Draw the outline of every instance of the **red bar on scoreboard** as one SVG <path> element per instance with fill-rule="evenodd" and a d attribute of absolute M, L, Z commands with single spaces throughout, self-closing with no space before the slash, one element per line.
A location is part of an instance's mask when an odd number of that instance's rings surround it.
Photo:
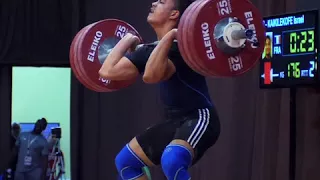
<path fill-rule="evenodd" d="M 264 73 L 265 75 L 264 80 L 264 84 L 271 84 L 271 73 L 270 75 L 271 69 L 271 62 L 264 62 Z"/>

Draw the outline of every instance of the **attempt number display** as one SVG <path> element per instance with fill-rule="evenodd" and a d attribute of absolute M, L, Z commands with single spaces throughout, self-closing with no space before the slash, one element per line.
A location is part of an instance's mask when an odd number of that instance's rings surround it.
<path fill-rule="evenodd" d="M 318 78 L 317 73 L 317 41 L 318 11 L 307 11 L 298 13 L 275 16 L 264 18 L 264 22 L 266 29 L 266 42 L 260 65 L 260 87 L 264 88 L 283 87 L 290 87 L 298 85 L 311 85 L 316 83 Z"/>

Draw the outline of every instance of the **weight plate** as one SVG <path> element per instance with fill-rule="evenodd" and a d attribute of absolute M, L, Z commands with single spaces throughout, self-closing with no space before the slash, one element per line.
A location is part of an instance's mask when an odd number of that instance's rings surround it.
<path fill-rule="evenodd" d="M 261 57 L 265 42 L 265 29 L 262 17 L 258 10 L 253 4 L 246 0 L 221 0 L 217 1 L 207 1 L 200 11 L 193 14 L 196 16 L 194 27 L 187 32 L 192 32 L 192 39 L 195 47 L 193 55 L 198 56 L 197 63 L 202 64 L 202 67 L 207 67 L 208 71 L 207 74 L 222 76 L 227 76 L 227 77 L 240 75 L 253 68 Z M 216 44 L 218 37 L 214 37 L 214 31 L 217 24 L 230 19 L 231 18 L 235 18 L 247 29 L 253 29 L 253 38 L 246 42 L 245 46 L 237 55 L 230 55 L 222 51 L 225 49 L 218 48 Z M 258 40 L 259 44 L 257 47 L 253 42 L 249 42 L 254 40 Z"/>
<path fill-rule="evenodd" d="M 194 16 L 193 17 L 193 13 L 198 6 L 199 6 L 202 1 L 195 1 L 186 9 L 182 17 L 181 18 L 178 28 L 178 34 L 177 36 L 179 49 L 181 54 L 185 61 L 188 66 L 196 72 L 202 74 L 202 72 L 201 68 L 196 62 L 191 60 L 194 59 L 194 58 L 190 52 L 190 48 L 194 48 L 190 42 L 190 38 L 188 38 L 188 30 L 189 24 Z"/>
<path fill-rule="evenodd" d="M 108 92 L 113 91 L 127 87 L 135 82 L 136 78 L 130 80 L 124 81 L 111 81 L 100 78 L 98 72 L 101 68 L 102 64 L 110 51 L 121 38 L 128 32 L 132 33 L 138 36 L 142 42 L 142 38 L 134 28 L 126 22 L 114 19 L 107 19 L 98 22 L 94 25 L 85 33 L 83 38 L 80 43 L 80 49 L 79 54 L 81 57 L 79 58 L 81 62 L 79 63 L 81 71 L 83 72 L 90 82 L 99 88 L 102 92 Z"/>

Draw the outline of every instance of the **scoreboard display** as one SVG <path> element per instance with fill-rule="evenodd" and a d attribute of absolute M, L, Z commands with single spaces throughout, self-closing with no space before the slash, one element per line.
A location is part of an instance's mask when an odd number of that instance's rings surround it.
<path fill-rule="evenodd" d="M 260 88 L 285 88 L 303 85 L 313 85 L 317 83 L 319 79 L 317 69 L 318 60 L 317 56 L 318 40 L 318 13 L 317 9 L 312 11 L 302 12 L 291 14 L 273 16 L 264 18 L 264 22 L 266 29 L 266 39 L 265 46 L 260 65 Z"/>

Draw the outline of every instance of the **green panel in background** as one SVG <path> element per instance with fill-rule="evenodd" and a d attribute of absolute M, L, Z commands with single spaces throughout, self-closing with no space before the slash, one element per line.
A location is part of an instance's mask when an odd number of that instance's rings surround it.
<path fill-rule="evenodd" d="M 70 179 L 70 131 L 70 86 L 71 82 L 70 75 L 71 71 L 70 68 L 47 68 L 25 67 L 13 67 L 12 94 L 12 122 L 25 123 L 33 123 L 38 119 L 42 117 L 47 118 L 48 122 L 59 122 L 62 130 L 61 148 L 65 155 L 66 171 L 66 178 Z"/>

